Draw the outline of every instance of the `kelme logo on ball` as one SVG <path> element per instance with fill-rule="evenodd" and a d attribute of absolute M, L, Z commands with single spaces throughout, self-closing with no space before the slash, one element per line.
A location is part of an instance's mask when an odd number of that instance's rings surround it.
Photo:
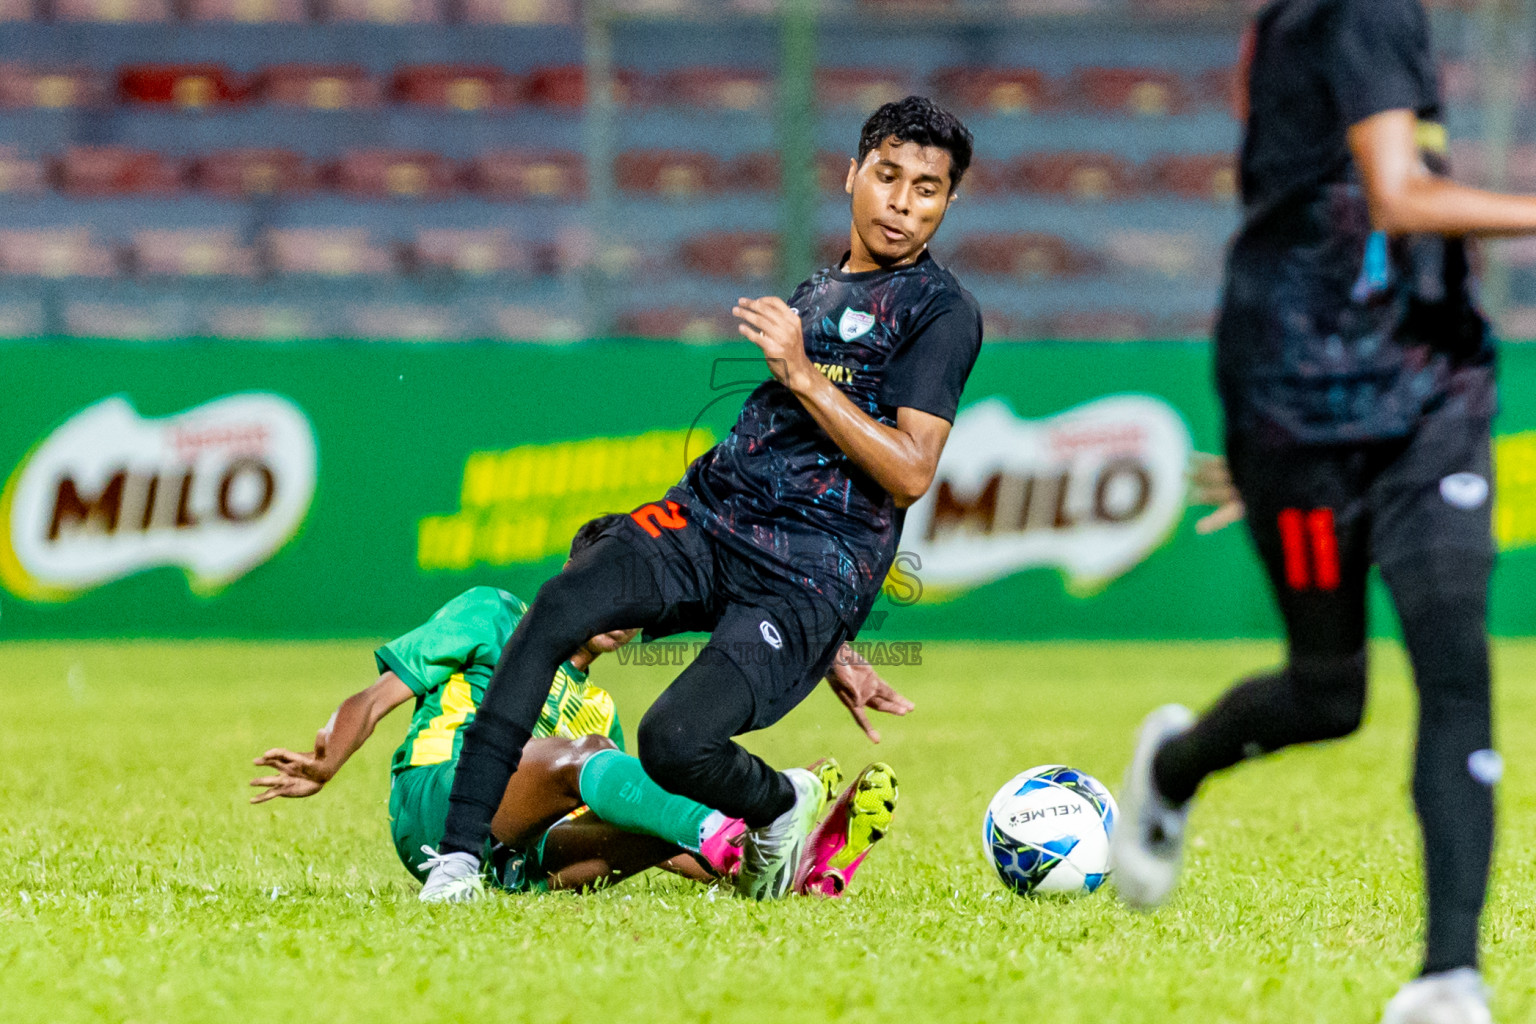
<path fill-rule="evenodd" d="M 1002 398 L 991 398 L 965 409 L 956 419 L 929 493 L 909 510 L 900 547 L 919 558 L 925 593 L 937 596 L 977 586 L 1031 567 L 1052 566 L 1062 569 L 1071 592 L 1091 594 L 1134 567 L 1167 538 L 1183 514 L 1191 439 L 1181 415 L 1164 401 L 1149 395 L 1127 394 L 1100 398 L 1037 421 L 1019 418 Z"/>
<path fill-rule="evenodd" d="M 307 416 L 289 400 L 273 393 L 253 392 L 227 396 L 165 418 L 143 418 L 123 396 L 107 398 L 80 411 L 40 441 L 11 473 L 0 496 L 0 581 L 17 596 L 36 601 L 61 601 L 150 567 L 175 566 L 185 569 L 192 590 L 210 595 L 266 561 L 296 534 L 310 507 L 316 483 L 316 442 Z"/>

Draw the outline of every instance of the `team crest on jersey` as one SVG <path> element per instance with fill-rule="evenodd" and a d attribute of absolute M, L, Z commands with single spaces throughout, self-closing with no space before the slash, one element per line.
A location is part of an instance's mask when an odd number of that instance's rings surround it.
<path fill-rule="evenodd" d="M 875 314 L 854 310 L 849 308 L 844 311 L 839 323 L 839 334 L 843 341 L 851 341 L 868 333 L 876 322 Z"/>

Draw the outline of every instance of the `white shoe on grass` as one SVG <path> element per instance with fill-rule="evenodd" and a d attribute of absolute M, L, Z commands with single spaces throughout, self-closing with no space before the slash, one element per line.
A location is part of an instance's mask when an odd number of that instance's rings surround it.
<path fill-rule="evenodd" d="M 793 768 L 783 772 L 795 790 L 795 801 L 792 807 L 766 826 L 745 833 L 740 870 L 736 876 L 735 889 L 737 895 L 760 900 L 781 898 L 789 891 L 808 838 L 820 816 L 826 795 L 826 784 L 817 775 L 805 769 Z"/>
<path fill-rule="evenodd" d="M 480 859 L 466 852 L 439 853 L 423 845 L 422 852 L 429 855 L 420 866 L 429 872 L 419 897 L 422 903 L 434 904 L 470 902 L 481 898 L 484 894 Z"/>
<path fill-rule="evenodd" d="M 1153 779 L 1152 763 L 1158 750 L 1170 738 L 1187 730 L 1194 723 L 1194 714 L 1182 705 L 1168 704 L 1153 711 L 1144 719 L 1137 737 L 1136 747 L 1117 798 L 1121 818 L 1110 836 L 1110 861 L 1117 892 L 1124 902 L 1136 909 L 1151 909 L 1166 901 L 1176 886 L 1181 869 L 1188 804 L 1175 807 L 1159 793 Z"/>
<path fill-rule="evenodd" d="M 1381 1024 L 1492 1024 L 1486 989 L 1478 972 L 1472 968 L 1458 969 L 1426 975 L 1405 984 L 1389 1002 L 1381 1019 Z"/>

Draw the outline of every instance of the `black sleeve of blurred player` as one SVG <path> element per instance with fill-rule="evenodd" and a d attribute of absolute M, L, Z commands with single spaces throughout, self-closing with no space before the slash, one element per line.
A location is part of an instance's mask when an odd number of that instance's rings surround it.
<path fill-rule="evenodd" d="M 1436 104 L 1435 75 L 1429 46 L 1427 18 L 1419 0 L 1340 0 L 1331 39 L 1331 53 L 1326 62 L 1333 97 L 1345 125 L 1353 125 L 1383 111 L 1402 109 L 1421 111 Z"/>
<path fill-rule="evenodd" d="M 963 293 L 945 293 L 920 313 L 915 323 L 899 343 L 886 363 L 879 399 L 882 406 L 894 409 L 905 407 L 921 410 L 953 423 L 964 386 L 978 355 L 982 339 L 982 317 L 974 299 Z"/>

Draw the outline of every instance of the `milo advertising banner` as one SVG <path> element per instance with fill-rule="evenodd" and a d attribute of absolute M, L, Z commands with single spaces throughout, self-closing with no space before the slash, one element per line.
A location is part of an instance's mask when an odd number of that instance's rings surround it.
<path fill-rule="evenodd" d="M 749 345 L 706 346 L 619 340 L 552 348 L 514 345 L 104 343 L 63 341 L 0 345 L 0 567 L 0 639 L 45 636 L 373 637 L 404 630 L 467 585 L 494 584 L 528 597 L 560 566 L 576 527 L 596 514 L 630 510 L 661 497 L 692 459 L 728 432 L 743 398 L 767 373 Z M 1240 526 L 1199 536 L 1186 480 L 1196 453 L 1219 451 L 1219 424 L 1205 345 L 1153 343 L 988 344 L 975 368 L 932 489 L 909 511 L 898 557 L 861 640 L 1261 636 L 1276 632 L 1265 583 Z M 1504 412 L 1498 425 L 1496 530 L 1503 555 L 1495 581 L 1494 628 L 1501 633 L 1536 633 L 1536 601 L 1519 582 L 1536 568 L 1536 383 L 1536 350 L 1508 346 L 1503 364 Z M 1395 628 L 1388 604 L 1378 592 L 1373 612 L 1378 633 Z"/>

